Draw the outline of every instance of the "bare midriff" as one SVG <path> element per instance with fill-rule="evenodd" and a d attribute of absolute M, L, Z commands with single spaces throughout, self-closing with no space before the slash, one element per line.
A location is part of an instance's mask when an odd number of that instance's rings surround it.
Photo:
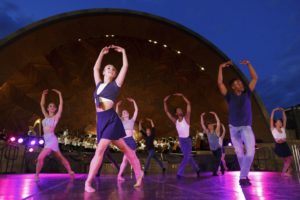
<path fill-rule="evenodd" d="M 99 107 L 96 106 L 96 112 L 102 112 L 110 109 L 113 108 L 114 104 L 114 102 L 112 101 L 105 101 L 101 102 L 101 103 Z"/>

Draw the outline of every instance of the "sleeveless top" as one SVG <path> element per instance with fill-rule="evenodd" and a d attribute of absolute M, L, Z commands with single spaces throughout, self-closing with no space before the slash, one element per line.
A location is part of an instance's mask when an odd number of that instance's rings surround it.
<path fill-rule="evenodd" d="M 286 139 L 286 133 L 285 128 L 281 128 L 281 132 L 282 130 L 281 134 L 277 129 L 278 128 L 274 128 L 270 131 L 272 131 L 272 134 L 275 140 L 282 139 Z"/>
<path fill-rule="evenodd" d="M 221 147 L 219 143 L 219 139 L 216 133 L 214 132 L 210 133 L 207 133 L 207 135 L 209 143 L 210 150 L 214 151 L 215 150 L 216 150 Z"/>
<path fill-rule="evenodd" d="M 96 89 L 94 93 L 94 97 L 96 106 L 99 107 L 101 103 L 102 103 L 100 98 L 103 98 L 108 99 L 114 102 L 115 102 L 116 99 L 120 91 L 120 87 L 116 84 L 115 80 L 106 84 L 101 82 L 100 82 L 97 84 Z"/>
<path fill-rule="evenodd" d="M 190 126 L 186 121 L 184 117 L 183 118 L 181 122 L 177 119 L 176 122 L 176 127 L 178 134 L 180 138 L 185 138 L 189 137 L 189 132 Z"/>
<path fill-rule="evenodd" d="M 134 128 L 135 121 L 131 119 L 129 120 L 122 120 L 123 125 L 125 130 L 133 130 Z"/>
<path fill-rule="evenodd" d="M 58 120 L 54 117 L 47 117 L 42 120 L 43 129 L 44 131 L 46 127 L 49 129 L 53 130 L 48 132 L 53 133 L 54 133 L 54 130 L 58 122 Z M 49 133 L 47 132 L 43 131 L 45 132 L 43 133 Z"/>

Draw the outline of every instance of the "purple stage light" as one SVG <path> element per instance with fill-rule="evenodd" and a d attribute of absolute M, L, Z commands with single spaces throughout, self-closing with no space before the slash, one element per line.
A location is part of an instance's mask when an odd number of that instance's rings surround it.
<path fill-rule="evenodd" d="M 232 146 L 232 142 L 231 144 L 229 141 L 228 146 Z"/>
<path fill-rule="evenodd" d="M 43 145 L 44 144 L 44 140 L 42 139 L 40 139 L 39 142 L 40 145 Z"/>
<path fill-rule="evenodd" d="M 19 138 L 18 141 L 19 144 L 23 143 L 24 139 L 23 141 L 23 138 Z"/>
<path fill-rule="evenodd" d="M 9 140 L 12 142 L 15 142 L 16 140 L 16 138 L 15 137 L 11 137 Z"/>
<path fill-rule="evenodd" d="M 37 141 L 33 140 L 30 142 L 30 146 L 31 144 L 32 146 L 36 144 L 36 142 Z"/>
<path fill-rule="evenodd" d="M 35 150 L 32 148 L 33 147 L 29 148 L 29 150 L 27 151 L 32 152 Z"/>

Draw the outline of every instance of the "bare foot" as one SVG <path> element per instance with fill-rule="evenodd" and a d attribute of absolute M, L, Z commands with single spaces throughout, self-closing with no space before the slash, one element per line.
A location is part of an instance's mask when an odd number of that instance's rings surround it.
<path fill-rule="evenodd" d="M 141 172 L 141 175 L 137 178 L 136 183 L 134 186 L 135 187 L 140 187 L 142 183 L 142 180 L 144 176 L 144 172 Z"/>
<path fill-rule="evenodd" d="M 39 180 L 39 175 L 37 174 L 35 174 L 35 177 L 34 179 L 37 183 Z"/>
<path fill-rule="evenodd" d="M 85 191 L 89 193 L 92 193 L 96 191 L 91 185 L 85 182 Z"/>
<path fill-rule="evenodd" d="M 122 181 L 122 182 L 126 180 L 121 176 L 118 176 L 117 179 L 118 181 Z"/>
<path fill-rule="evenodd" d="M 75 174 L 75 172 L 74 171 L 70 171 L 69 174 L 72 179 L 74 178 Z"/>

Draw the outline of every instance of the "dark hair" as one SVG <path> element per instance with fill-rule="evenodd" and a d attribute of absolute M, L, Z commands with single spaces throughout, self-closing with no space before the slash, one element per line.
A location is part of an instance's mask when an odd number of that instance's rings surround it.
<path fill-rule="evenodd" d="M 177 109 L 182 109 L 179 107 L 175 107 L 174 110 L 175 115 L 177 113 Z"/>
<path fill-rule="evenodd" d="M 232 87 L 233 83 L 238 80 L 241 80 L 238 78 L 234 78 L 232 79 L 228 82 L 228 83 L 230 87 Z"/>
<path fill-rule="evenodd" d="M 280 117 L 279 119 L 275 119 L 273 120 L 274 124 L 278 121 L 282 121 L 280 122 L 283 123 L 283 121 Z"/>

